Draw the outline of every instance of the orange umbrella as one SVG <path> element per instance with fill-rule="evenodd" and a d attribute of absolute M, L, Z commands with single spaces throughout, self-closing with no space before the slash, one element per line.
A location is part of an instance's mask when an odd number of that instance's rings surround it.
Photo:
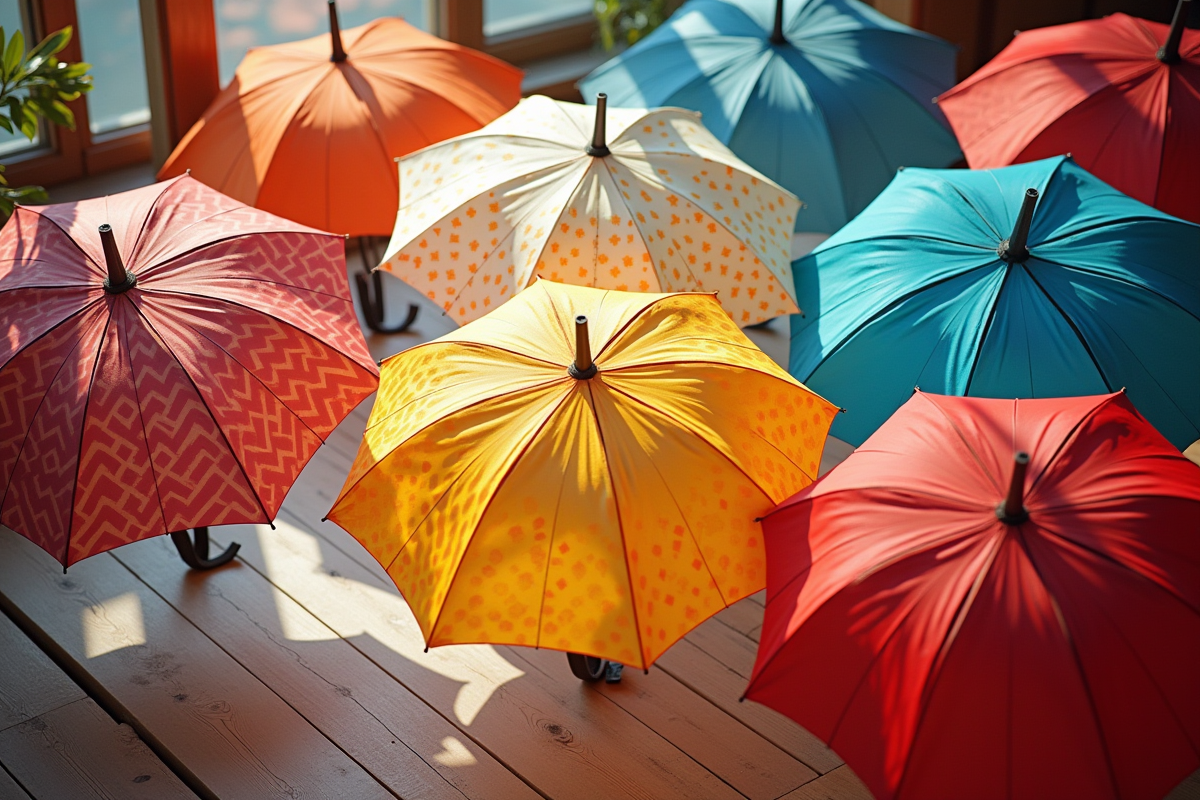
<path fill-rule="evenodd" d="M 341 34 L 330 2 L 331 34 L 287 44 L 253 49 L 240 64 L 233 79 L 178 145 L 158 174 L 161 179 L 186 172 L 235 199 L 303 224 L 353 236 L 390 234 L 395 223 L 399 193 L 394 159 L 433 143 L 478 129 L 517 104 L 523 72 L 494 58 L 424 33 L 397 18 L 379 19 Z"/>

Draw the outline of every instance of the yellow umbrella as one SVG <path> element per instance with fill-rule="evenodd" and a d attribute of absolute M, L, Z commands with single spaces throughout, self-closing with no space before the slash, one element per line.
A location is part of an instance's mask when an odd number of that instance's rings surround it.
<path fill-rule="evenodd" d="M 381 268 L 396 275 L 438 303 L 459 325 L 477 319 L 539 278 L 623 291 L 711 291 L 739 325 L 749 325 L 798 311 L 790 268 L 790 235 L 800 201 L 737 157 L 702 126 L 696 113 L 679 109 L 606 109 L 602 94 L 596 108 L 533 96 L 482 129 L 427 148 L 400 160 L 401 201 L 395 229 Z M 617 135 L 607 142 L 606 130 Z"/>
<path fill-rule="evenodd" d="M 353 468 L 328 517 L 354 535 L 385 568 L 409 603 L 429 645 L 503 643 L 566 650 L 646 668 L 674 642 L 715 612 L 765 586 L 762 535 L 756 518 L 813 480 L 835 407 L 797 382 L 746 338 L 710 294 L 641 294 L 598 290 L 539 281 L 502 308 L 446 336 L 389 358 L 382 365 L 380 391 Z"/>

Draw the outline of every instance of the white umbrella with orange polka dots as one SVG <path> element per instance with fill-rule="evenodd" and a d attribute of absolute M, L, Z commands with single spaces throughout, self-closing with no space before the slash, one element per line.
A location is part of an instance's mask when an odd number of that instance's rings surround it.
<path fill-rule="evenodd" d="M 427 148 L 399 161 L 401 200 L 395 230 L 380 268 L 401 278 L 440 305 L 459 324 L 476 319 L 542 277 L 573 284 L 626 291 L 713 291 L 733 320 L 744 327 L 797 311 L 790 267 L 790 236 L 800 201 L 739 159 L 702 126 L 697 114 L 679 109 L 606 109 L 602 94 L 596 108 L 534 96 L 478 131 Z M 606 142 L 606 127 L 616 135 Z"/>
<path fill-rule="evenodd" d="M 382 362 L 380 391 L 351 471 L 328 517 L 356 537 L 384 568 L 407 600 L 429 645 L 501 643 L 556 649 L 644 668 L 704 619 L 764 586 L 767 568 L 758 517 L 814 480 L 835 407 L 797 382 L 746 337 L 708 293 L 622 293 L 541 281 L 495 311 L 439 339 L 407 350 Z"/>

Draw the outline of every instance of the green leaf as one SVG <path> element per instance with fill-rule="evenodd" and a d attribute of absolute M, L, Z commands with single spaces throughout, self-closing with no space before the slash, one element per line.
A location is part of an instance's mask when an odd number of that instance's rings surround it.
<path fill-rule="evenodd" d="M 43 60 L 59 52 L 69 43 L 72 33 L 71 27 L 67 26 L 61 30 L 51 34 L 43 39 L 36 47 L 31 50 L 27 57 L 27 61 Z"/>
<path fill-rule="evenodd" d="M 22 62 L 24 54 L 24 36 L 18 29 L 9 41 L 3 56 L 3 69 L 6 76 L 10 76 L 14 74 Z"/>
<path fill-rule="evenodd" d="M 0 126 L 6 131 L 11 134 L 14 130 L 13 126 L 11 122 L 7 116 L 0 115 Z"/>

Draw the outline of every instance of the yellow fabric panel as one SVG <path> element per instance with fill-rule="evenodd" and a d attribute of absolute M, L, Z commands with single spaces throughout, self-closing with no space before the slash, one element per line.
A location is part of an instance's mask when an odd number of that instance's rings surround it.
<path fill-rule="evenodd" d="M 652 663 L 663 651 L 710 615 L 765 586 L 765 558 L 759 525 L 753 520 L 773 507 L 769 498 L 722 454 L 665 417 L 593 380 L 595 405 L 613 481 L 629 565 L 640 639 L 642 666 Z"/>
<path fill-rule="evenodd" d="M 346 490 L 328 517 L 353 534 L 386 569 L 408 602 L 427 639 L 469 539 L 488 502 L 512 464 L 574 384 L 569 377 L 563 382 L 515 393 L 473 405 L 432 422 L 364 474 L 358 482 Z"/>
<path fill-rule="evenodd" d="M 621 538 L 604 452 L 598 435 L 587 384 L 578 384 L 500 487 L 473 534 L 430 644 L 457 642 L 500 642 L 606 655 L 637 664 L 637 640 Z"/>

